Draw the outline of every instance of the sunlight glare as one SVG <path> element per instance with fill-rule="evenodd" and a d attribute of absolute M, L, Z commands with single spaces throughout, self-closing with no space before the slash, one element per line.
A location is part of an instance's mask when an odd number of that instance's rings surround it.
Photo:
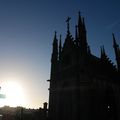
<path fill-rule="evenodd" d="M 2 87 L 0 93 L 1 91 L 1 93 L 6 95 L 6 98 L 4 99 L 0 99 L 0 106 L 8 105 L 13 107 L 18 106 L 24 106 L 26 102 L 24 91 L 21 85 L 18 83 L 14 81 L 5 81 L 7 82 L 3 82 L 1 86 Z"/>

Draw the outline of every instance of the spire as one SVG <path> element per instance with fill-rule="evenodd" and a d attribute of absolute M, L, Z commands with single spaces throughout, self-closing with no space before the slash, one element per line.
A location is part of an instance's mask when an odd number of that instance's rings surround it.
<path fill-rule="evenodd" d="M 82 24 L 82 20 L 80 10 L 78 13 L 78 26 L 81 26 Z"/>
<path fill-rule="evenodd" d="M 58 39 L 57 38 L 56 36 L 57 32 L 55 30 L 54 40 Z"/>
<path fill-rule="evenodd" d="M 61 60 L 61 56 L 62 46 L 61 38 L 61 34 L 60 34 L 59 47 L 59 60 Z"/>
<path fill-rule="evenodd" d="M 56 74 L 57 74 L 58 66 L 58 45 L 57 34 L 56 36 L 57 32 L 55 30 L 55 33 L 53 41 L 53 47 L 51 61 L 51 78 L 49 79 L 53 79 Z"/>
<path fill-rule="evenodd" d="M 115 71 L 113 70 L 117 70 L 116 69 L 114 65 L 107 55 L 105 51 L 104 46 L 102 46 L 100 47 L 101 51 L 101 72 L 107 74 L 105 73 L 112 74 L 110 73 Z"/>
<path fill-rule="evenodd" d="M 112 33 L 113 39 L 113 45 L 116 59 L 117 67 L 120 72 L 120 51 L 119 46 L 116 41 L 114 34 L 115 33 Z"/>
<path fill-rule="evenodd" d="M 100 47 L 101 53 L 101 59 L 103 54 L 102 48 L 103 47 Z"/>
<path fill-rule="evenodd" d="M 59 46 L 59 51 L 61 51 L 62 47 L 61 37 L 61 33 L 60 35 Z"/>
<path fill-rule="evenodd" d="M 78 18 L 78 40 L 81 51 L 82 54 L 88 53 L 88 47 L 86 34 L 86 30 L 84 18 L 82 18 L 80 13 L 79 11 Z"/>
<path fill-rule="evenodd" d="M 103 55 L 106 56 L 105 50 L 103 45 L 102 49 Z"/>
<path fill-rule="evenodd" d="M 80 38 L 82 30 L 82 25 L 83 27 L 82 22 L 82 20 L 80 10 L 78 13 L 78 34 L 79 38 Z"/>
<path fill-rule="evenodd" d="M 113 39 L 113 47 L 117 47 L 118 49 L 118 46 L 116 42 L 115 35 L 114 37 L 114 33 L 112 33 Z"/>
<path fill-rule="evenodd" d="M 101 46 L 101 58 L 106 58 L 107 56 L 105 51 L 104 46 Z"/>
<path fill-rule="evenodd" d="M 105 51 L 105 50 L 104 46 L 101 46 L 101 58 L 105 63 L 106 61 L 109 62 L 111 65 L 111 60 L 109 60 L 109 59 Z"/>
<path fill-rule="evenodd" d="M 86 33 L 86 29 L 84 17 L 82 18 L 83 22 L 83 29 Z"/>
<path fill-rule="evenodd" d="M 52 59 L 50 60 L 55 61 L 57 61 L 58 57 L 58 45 L 57 34 L 56 36 L 57 32 L 55 30 L 55 33 L 53 43 L 53 48 Z"/>

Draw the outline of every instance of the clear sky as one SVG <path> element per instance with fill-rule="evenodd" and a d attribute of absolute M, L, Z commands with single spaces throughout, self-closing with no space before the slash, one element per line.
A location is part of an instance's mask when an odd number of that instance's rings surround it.
<path fill-rule="evenodd" d="M 77 23 L 78 11 L 80 10 L 85 19 L 87 30 L 87 34 L 88 42 L 90 46 L 92 53 L 99 57 L 100 55 L 100 46 L 104 45 L 107 53 L 110 58 L 114 61 L 114 54 L 112 46 L 112 33 L 114 32 L 118 43 L 120 44 L 120 0 L 0 0 L 0 82 L 2 87 L 2 83 L 7 82 L 12 82 L 16 83 L 21 87 L 25 97 L 20 96 L 19 92 L 13 96 L 17 98 L 21 97 L 21 101 L 25 98 L 25 103 L 16 103 L 16 105 L 21 105 L 28 108 L 37 108 L 42 107 L 42 103 L 48 101 L 48 90 L 49 84 L 46 80 L 50 78 L 50 64 L 52 43 L 54 35 L 54 32 L 56 29 L 58 37 L 61 33 L 63 42 L 65 37 L 66 31 L 66 25 L 65 21 L 68 16 L 72 17 L 71 18 L 70 27 L 71 32 L 74 38 L 75 26 Z M 14 87 L 15 85 L 12 87 L 13 91 L 9 91 L 11 88 L 8 89 L 10 95 L 19 88 Z M 5 103 L 9 105 L 14 105 L 11 103 L 7 102 Z M 19 101 L 12 97 L 13 101 Z M 1 103 L 5 100 L 0 100 Z"/>

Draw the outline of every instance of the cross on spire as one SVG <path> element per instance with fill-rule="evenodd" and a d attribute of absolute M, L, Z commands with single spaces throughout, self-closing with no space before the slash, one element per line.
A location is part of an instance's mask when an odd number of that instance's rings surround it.
<path fill-rule="evenodd" d="M 71 19 L 69 16 L 66 21 L 67 23 L 67 33 L 69 36 L 70 32 L 69 27 L 69 23 Z"/>

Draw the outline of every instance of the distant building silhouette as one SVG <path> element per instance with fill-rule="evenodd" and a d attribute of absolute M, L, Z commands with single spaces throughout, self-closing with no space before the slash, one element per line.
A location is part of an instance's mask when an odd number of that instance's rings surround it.
<path fill-rule="evenodd" d="M 69 28 L 69 24 L 70 18 L 66 19 L 67 25 L 67 33 L 64 44 L 62 46 L 61 39 L 61 35 L 59 41 L 56 34 L 56 31 L 55 34 L 53 42 L 53 47 L 51 61 L 51 74 L 50 78 L 49 101 L 49 105 L 48 116 L 49 120 L 120 120 L 120 49 L 116 41 L 114 34 L 113 35 L 113 46 L 115 53 L 116 58 L 117 66 L 113 65 L 113 64 L 107 55 L 105 51 L 104 46 L 101 47 L 101 54 L 100 58 L 99 58 L 95 56 L 91 53 L 90 48 L 87 42 L 86 28 L 85 24 L 84 19 L 79 13 L 78 19 L 78 23 L 76 27 L 76 33 L 75 38 L 73 38 L 70 32 Z"/>
<path fill-rule="evenodd" d="M 29 107 L 29 109 L 21 107 L 10 107 L 8 106 L 0 107 L 0 120 L 47 120 L 48 115 L 48 111 L 47 104 L 46 102 L 44 103 L 43 104 L 43 108 L 35 109 L 30 109 Z"/>

